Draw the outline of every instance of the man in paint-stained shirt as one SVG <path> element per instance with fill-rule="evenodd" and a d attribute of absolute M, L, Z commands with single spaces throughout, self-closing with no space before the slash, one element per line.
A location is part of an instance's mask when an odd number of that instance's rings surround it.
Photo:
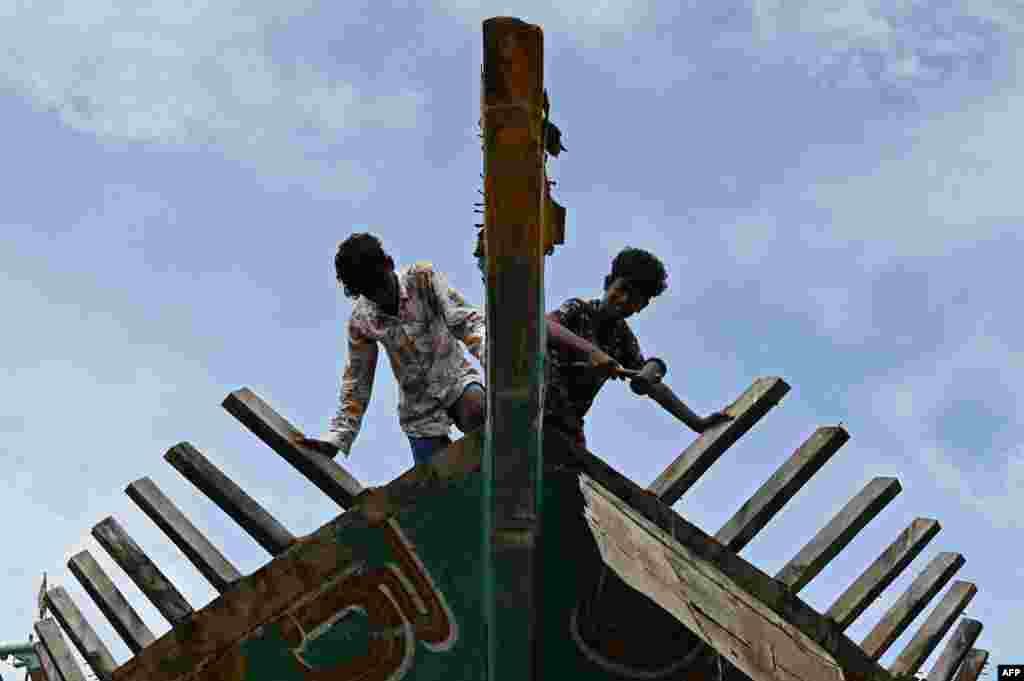
<path fill-rule="evenodd" d="M 467 304 L 459 292 L 449 286 L 444 275 L 423 261 L 396 271 L 393 259 L 385 252 L 379 239 L 367 233 L 354 234 L 340 244 L 335 260 L 336 275 L 347 296 L 356 300 L 347 328 L 348 357 L 341 381 L 340 406 L 325 435 L 320 438 L 303 438 L 303 444 L 333 457 L 340 450 L 348 456 L 360 429 L 371 396 L 380 345 L 384 348 L 400 390 L 398 410 L 400 425 L 410 441 L 416 463 L 423 463 L 452 442 L 447 435 L 453 422 L 464 434 L 481 426 L 485 419 L 485 394 L 479 372 L 466 359 L 459 341 L 483 364 L 485 348 L 485 316 L 480 310 Z"/>

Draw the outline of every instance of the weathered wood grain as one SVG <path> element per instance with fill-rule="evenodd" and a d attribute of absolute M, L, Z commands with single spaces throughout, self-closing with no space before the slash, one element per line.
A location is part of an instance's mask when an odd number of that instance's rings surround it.
<path fill-rule="evenodd" d="M 117 665 L 108 649 L 63 587 L 58 586 L 46 592 L 45 599 L 50 610 L 76 648 L 96 675 L 101 679 L 109 679 Z"/>
<path fill-rule="evenodd" d="M 290 532 L 263 507 L 223 473 L 193 446 L 187 442 L 182 442 L 168 449 L 164 456 L 165 460 L 227 514 L 267 552 L 275 556 L 284 552 L 295 540 L 295 536 Z"/>
<path fill-rule="evenodd" d="M 941 528 L 937 520 L 917 517 L 896 539 L 834 602 L 825 614 L 839 625 L 840 629 L 844 631 L 852 624 L 903 571 L 937 534 Z"/>
<path fill-rule="evenodd" d="M 36 641 L 33 645 L 33 649 L 40 662 L 41 670 L 44 677 L 41 681 L 63 681 L 48 651 L 41 641 Z M 32 675 L 32 680 L 36 681 L 36 675 Z"/>
<path fill-rule="evenodd" d="M 240 572 L 224 556 L 184 515 L 150 478 L 144 477 L 127 486 L 126 493 L 155 524 L 162 530 L 218 592 L 222 593 L 241 577 Z"/>
<path fill-rule="evenodd" d="M 136 654 L 155 640 L 154 635 L 88 551 L 82 551 L 71 558 L 66 565 L 132 652 Z"/>
<path fill-rule="evenodd" d="M 904 631 L 910 623 L 926 606 L 930 601 L 965 563 L 964 557 L 959 553 L 945 552 L 937 555 L 932 560 L 862 641 L 860 646 L 871 659 L 878 660 Z"/>
<path fill-rule="evenodd" d="M 224 408 L 328 496 L 343 508 L 351 507 L 354 497 L 363 491 L 363 486 L 335 460 L 298 444 L 303 434 L 288 422 L 248 388 L 242 388 L 229 394 L 221 404 Z"/>
<path fill-rule="evenodd" d="M 113 517 L 108 517 L 92 528 L 92 535 L 118 565 L 132 580 L 157 609 L 172 625 L 185 619 L 194 611 L 176 588 L 125 531 Z"/>
<path fill-rule="evenodd" d="M 830 458 L 850 437 L 842 427 L 823 427 L 816 430 L 725 524 L 715 535 L 715 539 L 738 554 L 753 538 Z"/>
<path fill-rule="evenodd" d="M 878 477 L 871 481 L 833 517 L 831 521 L 821 530 L 774 576 L 795 592 L 799 591 L 827 566 L 871 520 L 902 491 L 900 484 L 896 478 Z"/>
<path fill-rule="evenodd" d="M 927 681 L 951 681 L 981 633 L 983 626 L 980 621 L 964 618 L 959 623 L 927 677 Z"/>
<path fill-rule="evenodd" d="M 703 433 L 674 460 L 648 488 L 668 505 L 674 504 L 686 491 L 690 489 L 721 455 L 782 399 L 791 387 L 782 379 L 777 377 L 763 377 L 757 379 L 744 393 L 724 411 L 735 418 Z"/>
<path fill-rule="evenodd" d="M 64 640 L 56 621 L 51 618 L 45 618 L 35 623 L 34 628 L 53 665 L 62 681 L 85 681 L 85 677 Z"/>
<path fill-rule="evenodd" d="M 666 609 L 755 681 L 786 679 L 826 679 L 891 680 L 890 676 L 829 622 L 791 594 L 782 596 L 786 589 L 682 519 L 667 533 L 586 475 L 581 475 L 581 487 L 587 500 L 587 516 L 605 561 L 628 583 Z"/>
<path fill-rule="evenodd" d="M 989 657 L 989 651 L 977 649 L 971 649 L 964 660 L 956 677 L 955 681 L 976 681 L 980 678 Z"/>
<path fill-rule="evenodd" d="M 539 564 L 536 547 L 541 519 L 537 493 L 543 462 L 543 415 L 545 336 L 544 275 L 545 160 L 544 143 L 544 40 L 541 28 L 512 17 L 493 17 L 483 21 L 483 67 L 481 73 L 481 121 L 484 138 L 485 248 L 487 267 L 486 329 L 487 449 L 482 475 L 488 500 L 482 509 L 488 530 L 483 537 L 485 584 L 489 680 L 528 679 L 537 675 L 535 636 L 537 625 L 535 594 Z"/>
<path fill-rule="evenodd" d="M 895 675 L 914 676 L 969 603 L 977 592 L 977 588 L 974 584 L 963 581 L 955 581 L 949 589 L 890 667 L 890 671 Z M 976 634 L 980 632 L 980 622 L 969 620 L 978 626 Z M 973 639 L 966 648 L 973 644 Z M 973 629 L 974 625 L 966 624 Z"/>

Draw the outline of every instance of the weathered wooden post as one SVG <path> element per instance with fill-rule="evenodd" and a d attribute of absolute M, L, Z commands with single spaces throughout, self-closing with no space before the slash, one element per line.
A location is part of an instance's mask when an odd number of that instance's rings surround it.
<path fill-rule="evenodd" d="M 542 478 L 542 428 L 545 343 L 543 273 L 546 190 L 544 134 L 543 37 L 541 28 L 514 18 L 498 17 L 483 21 L 483 61 L 481 111 L 484 145 L 484 251 L 487 269 L 487 346 L 486 363 L 488 411 L 483 467 L 483 542 L 485 619 L 488 629 L 488 680 L 536 678 L 535 665 L 537 550 Z"/>

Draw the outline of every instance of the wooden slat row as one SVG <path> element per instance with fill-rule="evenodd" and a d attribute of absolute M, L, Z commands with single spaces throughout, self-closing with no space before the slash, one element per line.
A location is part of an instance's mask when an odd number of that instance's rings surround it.
<path fill-rule="evenodd" d="M 980 677 L 989 658 L 989 650 L 971 649 L 964 660 L 954 681 L 977 681 Z"/>
<path fill-rule="evenodd" d="M 92 535 L 118 565 L 131 579 L 156 608 L 172 625 L 183 620 L 192 613 L 193 609 L 174 585 L 131 538 L 113 517 L 108 517 L 96 525 L 92 531 Z"/>
<path fill-rule="evenodd" d="M 737 554 L 752 540 L 816 472 L 820 470 L 850 437 L 842 427 L 823 427 L 818 429 L 802 444 L 722 527 L 715 535 L 715 539 Z"/>
<path fill-rule="evenodd" d="M 841 631 L 845 631 L 878 597 L 903 571 L 939 532 L 942 528 L 936 520 L 917 517 L 893 542 L 831 605 L 825 615 L 837 623 Z"/>
<path fill-rule="evenodd" d="M 964 618 L 960 622 L 927 677 L 927 681 L 952 681 L 957 670 L 965 660 L 984 627 L 980 621 Z"/>
<path fill-rule="evenodd" d="M 41 641 L 36 641 L 33 645 L 33 649 L 40 662 L 41 668 L 46 681 L 63 681 L 58 670 L 49 653 Z"/>
<path fill-rule="evenodd" d="M 955 581 L 912 638 L 889 669 L 895 675 L 914 676 L 977 592 L 977 588 L 974 584 L 963 581 Z M 980 622 L 967 620 L 975 623 L 965 625 L 972 629 L 977 625 L 975 639 L 980 631 Z M 974 643 L 973 639 L 967 648 Z"/>
<path fill-rule="evenodd" d="M 910 623 L 926 606 L 930 601 L 965 563 L 964 557 L 958 553 L 945 552 L 939 554 L 932 560 L 862 641 L 860 646 L 870 658 L 877 661 L 906 629 Z"/>
<path fill-rule="evenodd" d="M 162 492 L 150 478 L 144 477 L 128 485 L 125 492 L 169 538 L 193 564 L 218 592 L 223 593 L 236 581 L 241 578 L 241 574 L 210 541 L 206 538 Z"/>
<path fill-rule="evenodd" d="M 224 408 L 328 496 L 344 509 L 350 508 L 355 497 L 363 491 L 363 486 L 335 460 L 297 444 L 297 440 L 302 437 L 302 433 L 288 422 L 248 388 L 242 388 L 229 394 L 221 404 Z"/>
<path fill-rule="evenodd" d="M 66 644 L 56 621 L 51 618 L 45 618 L 35 623 L 34 629 L 38 637 L 61 681 L 86 681 L 84 674 L 72 655 L 70 650 Z"/>
<path fill-rule="evenodd" d="M 101 679 L 109 679 L 117 665 L 107 647 L 99 637 L 64 588 L 58 586 L 47 591 L 45 597 L 49 609 L 91 669 Z"/>
<path fill-rule="evenodd" d="M 164 457 L 177 471 L 219 507 L 271 555 L 276 556 L 284 552 L 297 539 L 264 508 L 229 478 L 188 442 L 182 442 L 168 449 Z"/>
<path fill-rule="evenodd" d="M 68 561 L 67 566 L 131 651 L 136 654 L 155 641 L 155 636 L 127 601 L 125 597 L 88 551 L 82 551 L 74 556 Z"/>
<path fill-rule="evenodd" d="M 833 517 L 831 521 L 814 536 L 774 577 L 791 589 L 794 593 L 798 592 L 827 566 L 877 514 L 902 491 L 898 479 L 886 477 L 877 477 L 872 480 Z"/>
<path fill-rule="evenodd" d="M 783 379 L 776 377 L 758 378 L 726 411 L 735 418 L 703 433 L 675 459 L 648 488 L 665 503 L 671 505 L 682 497 L 726 450 L 755 425 L 791 388 Z"/>

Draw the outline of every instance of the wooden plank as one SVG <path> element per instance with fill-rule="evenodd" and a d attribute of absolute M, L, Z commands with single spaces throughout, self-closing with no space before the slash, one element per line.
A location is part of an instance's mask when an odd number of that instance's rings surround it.
<path fill-rule="evenodd" d="M 297 444 L 297 440 L 304 436 L 295 428 L 248 388 L 242 388 L 229 394 L 221 404 L 224 408 L 328 496 L 343 508 L 350 508 L 353 500 L 363 489 L 362 485 L 336 461 L 324 455 Z"/>
<path fill-rule="evenodd" d="M 106 574 L 88 551 L 82 551 L 71 558 L 66 565 L 132 652 L 136 654 L 155 640 L 154 635 L 127 601 L 121 592 Z"/>
<path fill-rule="evenodd" d="M 896 539 L 835 601 L 825 614 L 839 625 L 844 632 L 863 612 L 903 571 L 937 534 L 942 526 L 934 519 L 916 518 Z"/>
<path fill-rule="evenodd" d="M 182 442 L 168 449 L 164 456 L 166 461 L 217 505 L 271 555 L 279 555 L 296 541 L 295 536 L 290 532 L 263 507 L 229 478 L 188 442 Z"/>
<path fill-rule="evenodd" d="M 95 674 L 102 679 L 109 679 L 117 665 L 108 649 L 63 587 L 58 587 L 48 590 L 45 597 L 47 605 L 64 631 Z"/>
<path fill-rule="evenodd" d="M 901 485 L 896 478 L 876 477 L 865 486 L 860 493 L 844 506 L 822 530 L 809 542 L 774 577 L 794 591 L 798 592 L 819 573 L 877 514 L 901 492 Z"/>
<path fill-rule="evenodd" d="M 545 155 L 544 150 L 544 44 L 542 28 L 511 17 L 495 17 L 483 21 L 483 67 L 481 73 L 481 119 L 484 137 L 484 210 L 487 289 L 486 310 L 487 345 L 486 382 L 488 411 L 483 472 L 485 496 L 481 559 L 485 561 L 485 604 L 489 679 L 534 679 L 543 676 L 535 645 L 536 620 L 535 583 L 539 580 L 537 553 L 541 511 L 536 491 L 542 475 L 545 335 L 544 260 Z"/>
<path fill-rule="evenodd" d="M 587 505 L 585 512 L 605 562 L 630 585 L 665 609 L 754 681 L 853 679 L 860 681 L 891 681 L 891 676 L 825 619 L 782 586 L 678 516 L 668 532 L 585 475 L 579 477 Z"/>
<path fill-rule="evenodd" d="M 51 618 L 46 618 L 34 623 L 34 629 L 51 660 L 56 671 L 62 681 L 85 681 L 85 677 L 64 640 L 56 621 Z"/>
<path fill-rule="evenodd" d="M 757 379 L 738 399 L 724 410 L 735 418 L 703 433 L 668 466 L 648 488 L 668 505 L 674 504 L 686 491 L 690 489 L 721 455 L 782 399 L 791 387 L 782 379 L 777 377 L 763 377 Z"/>
<path fill-rule="evenodd" d="M 753 538 L 830 458 L 850 437 L 841 426 L 818 428 L 755 493 L 715 535 L 715 539 L 738 554 Z"/>
<path fill-rule="evenodd" d="M 982 631 L 983 626 L 980 621 L 964 618 L 960 622 L 927 677 L 927 681 L 952 681 L 955 673 L 963 662 Z"/>
<path fill-rule="evenodd" d="M 241 578 L 241 573 L 224 556 L 183 514 L 161 491 L 150 478 L 144 477 L 128 485 L 125 492 L 153 521 L 185 555 L 218 592 L 222 593 L 228 589 L 232 583 Z"/>
<path fill-rule="evenodd" d="M 92 535 L 118 565 L 132 580 L 157 609 L 172 625 L 185 619 L 194 611 L 176 588 L 125 531 L 113 517 L 108 517 L 92 528 Z"/>
<path fill-rule="evenodd" d="M 860 646 L 871 659 L 878 660 L 904 631 L 910 623 L 926 606 L 929 602 L 965 563 L 964 557 L 959 553 L 946 552 L 936 555 L 925 569 L 913 582 L 862 641 Z"/>
<path fill-rule="evenodd" d="M 955 581 L 939 603 L 932 611 L 889 669 L 895 675 L 914 676 L 969 603 L 977 592 L 977 588 L 974 584 L 963 581 Z M 978 628 L 974 638 L 980 631 L 980 622 L 966 620 L 976 624 Z M 973 639 L 966 648 L 973 644 Z"/>
<path fill-rule="evenodd" d="M 976 681 L 980 678 L 989 657 L 989 651 L 977 649 L 971 649 L 964 660 L 956 677 L 955 681 Z"/>
<path fill-rule="evenodd" d="M 43 674 L 45 681 L 63 681 L 49 653 L 40 640 L 33 644 L 33 648 L 40 663 L 41 670 Z"/>

